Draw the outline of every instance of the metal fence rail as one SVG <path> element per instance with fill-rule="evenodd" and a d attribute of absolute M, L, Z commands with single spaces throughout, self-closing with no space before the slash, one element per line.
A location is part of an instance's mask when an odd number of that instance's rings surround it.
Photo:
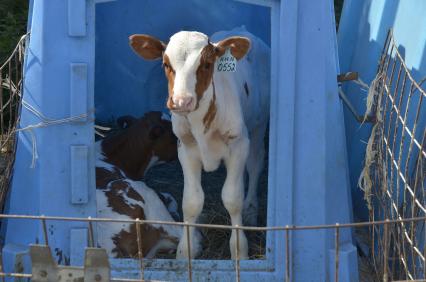
<path fill-rule="evenodd" d="M 0 210 L 2 210 L 12 174 L 12 169 L 14 161 L 16 144 L 15 143 L 15 132 L 16 127 L 19 122 L 19 115 L 21 104 L 21 93 L 23 81 L 23 66 L 26 42 L 29 34 L 22 36 L 16 47 L 8 58 L 0 67 Z"/>
<path fill-rule="evenodd" d="M 376 78 L 371 87 L 369 97 L 371 109 L 367 112 L 375 112 L 376 122 L 367 146 L 365 166 L 360 183 L 365 192 L 365 196 L 370 212 L 370 221 L 386 218 L 399 221 L 390 231 L 386 229 L 386 225 L 382 226 L 375 225 L 371 230 L 372 241 L 371 254 L 376 270 L 382 277 L 397 280 L 409 280 L 426 279 L 425 222 L 419 221 L 404 222 L 404 218 L 422 217 L 426 215 L 425 194 L 426 165 L 425 161 L 426 155 L 425 139 L 426 109 L 424 101 L 426 93 L 422 86 L 426 79 L 416 81 L 406 64 L 390 29 L 386 40 L 379 64 Z"/>
<path fill-rule="evenodd" d="M 310 230 L 315 231 L 329 229 L 334 229 L 335 235 L 335 266 L 334 281 L 339 281 L 339 260 L 340 230 L 343 228 L 366 228 L 364 227 L 375 228 L 379 227 L 384 230 L 383 237 L 388 239 L 392 232 L 392 227 L 404 224 L 413 224 L 424 223 L 426 220 L 426 216 L 413 218 L 374 221 L 353 223 L 320 225 L 298 226 L 251 227 L 222 225 L 200 224 L 191 224 L 184 222 L 172 222 L 148 220 L 130 219 L 98 218 L 61 217 L 57 216 L 16 215 L 0 214 L 0 219 L 28 220 L 36 220 L 41 221 L 45 245 L 49 245 L 49 240 L 46 225 L 46 221 L 64 221 L 87 222 L 89 233 L 89 247 L 93 247 L 94 238 L 93 232 L 90 232 L 93 228 L 92 224 L 98 222 L 125 223 L 133 223 L 137 225 L 140 233 L 140 227 L 144 224 L 153 224 L 176 225 L 186 228 L 192 227 L 218 229 L 238 230 L 238 232 L 249 231 L 282 232 L 285 239 L 285 264 L 282 266 L 285 270 L 285 281 L 291 281 L 290 260 L 291 262 L 290 241 L 290 236 L 294 236 L 294 232 L 305 230 Z M 111 278 L 111 281 L 144 281 L 144 273 L 146 268 L 142 252 L 142 248 L 140 243 L 138 243 L 138 259 L 140 262 L 140 279 Z M 27 273 L 7 273 L 3 272 L 3 265 L 0 260 L 0 277 L 22 277 L 31 278 L 33 274 Z M 237 256 L 234 264 L 236 281 L 240 281 L 240 272 L 241 274 L 238 244 L 236 244 L 236 250 Z M 192 258 L 188 257 L 187 266 L 188 281 L 192 281 Z M 386 266 L 385 264 L 382 277 L 384 281 L 388 281 Z M 383 260 L 389 260 L 389 253 L 382 252 Z M 190 240 L 189 233 L 186 240 Z"/>

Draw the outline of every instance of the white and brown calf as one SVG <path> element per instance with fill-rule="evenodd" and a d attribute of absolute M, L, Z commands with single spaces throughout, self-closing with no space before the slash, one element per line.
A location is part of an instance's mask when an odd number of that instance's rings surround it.
<path fill-rule="evenodd" d="M 116 134 L 96 143 L 96 167 L 97 209 L 98 217 L 104 218 L 157 220 L 166 221 L 174 221 L 167 208 L 175 209 L 177 204 L 169 194 L 158 194 L 141 181 L 135 181 L 141 179 L 149 167 L 159 162 L 172 160 L 177 158 L 176 139 L 172 133 L 171 122 L 161 118 L 161 112 L 150 112 L 140 119 L 128 117 L 117 120 L 125 129 Z M 106 249 L 110 256 L 119 258 L 126 257 L 137 257 L 138 251 L 136 225 L 123 223 L 98 223 L 98 245 Z M 152 258 L 160 251 L 170 252 L 175 251 L 183 229 L 179 226 L 142 224 L 141 228 L 142 250 L 145 257 Z"/>
<path fill-rule="evenodd" d="M 166 105 L 172 112 L 173 131 L 180 141 L 178 148 L 178 155 L 184 174 L 183 215 L 185 221 L 193 224 L 203 209 L 204 193 L 201 184 L 201 169 L 208 171 L 216 170 L 223 159 L 227 169 L 227 175 L 222 191 L 223 204 L 230 214 L 232 225 L 243 225 L 242 213 L 243 209 L 248 222 L 255 225 L 257 218 L 257 187 L 264 160 L 264 139 L 269 113 L 269 96 L 270 50 L 268 46 L 252 34 L 240 29 L 214 34 L 211 38 L 200 32 L 181 31 L 173 35 L 167 44 L 149 35 L 131 35 L 130 44 L 134 51 L 146 59 L 162 59 L 165 72 L 168 81 L 169 97 Z M 229 49 L 237 61 L 236 72 L 220 72 L 217 68 L 218 59 Z M 188 256 L 188 249 L 185 229 L 177 250 L 177 258 L 184 258 Z M 240 232 L 239 245 L 240 257 L 244 259 L 248 258 L 247 238 Z M 191 243 L 191 257 L 196 256 L 200 250 L 199 243 L 195 237 L 193 227 L 190 231 Z M 235 259 L 236 231 L 232 231 L 230 242 L 231 255 Z M 244 172 L 246 168 L 249 176 L 249 185 L 247 194 L 244 201 Z"/>

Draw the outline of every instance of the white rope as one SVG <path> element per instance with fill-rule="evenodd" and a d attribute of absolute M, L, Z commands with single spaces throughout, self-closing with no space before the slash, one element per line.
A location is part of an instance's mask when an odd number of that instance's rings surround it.
<path fill-rule="evenodd" d="M 99 131 L 99 130 L 108 131 L 112 130 L 112 128 L 110 127 L 102 126 L 98 125 L 94 125 L 95 130 L 95 134 L 104 138 L 107 136 Z"/>
<path fill-rule="evenodd" d="M 47 117 L 39 111 L 26 101 L 22 99 L 22 105 L 28 110 L 40 119 L 42 121 L 36 124 L 32 124 L 22 128 L 16 129 L 15 132 L 25 131 L 29 131 L 32 141 L 32 159 L 31 168 L 35 168 L 35 164 L 38 157 L 37 142 L 36 137 L 33 131 L 34 129 L 47 127 L 49 126 L 62 124 L 79 121 L 88 117 L 91 112 L 74 116 L 60 119 L 54 119 Z"/>
<path fill-rule="evenodd" d="M 106 131 L 108 131 L 113 130 L 111 129 L 113 128 L 104 126 L 96 125 L 95 124 L 95 128 L 98 129 Z"/>
<path fill-rule="evenodd" d="M 356 78 L 358 79 L 351 81 L 359 85 L 363 88 L 365 89 L 363 90 L 367 90 L 371 87 L 360 78 Z"/>

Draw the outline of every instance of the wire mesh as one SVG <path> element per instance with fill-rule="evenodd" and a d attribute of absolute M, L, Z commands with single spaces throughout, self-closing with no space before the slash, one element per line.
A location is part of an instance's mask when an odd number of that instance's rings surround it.
<path fill-rule="evenodd" d="M 20 40 L 10 56 L 8 58 L 0 67 L 0 210 L 3 210 L 4 203 L 12 174 L 12 169 L 14 161 L 16 144 L 15 139 L 15 130 L 19 120 L 19 115 L 21 104 L 21 94 L 23 79 L 23 65 L 26 42 L 27 42 L 28 35 L 24 35 Z"/>
<path fill-rule="evenodd" d="M 285 281 L 292 281 L 292 277 L 290 265 L 292 258 L 289 240 L 291 236 L 297 236 L 296 232 L 305 231 L 315 232 L 328 229 L 334 230 L 335 234 L 335 262 L 334 277 L 333 281 L 339 281 L 339 272 L 340 266 L 339 259 L 340 233 L 342 229 L 347 228 L 355 229 L 368 227 L 373 228 L 381 228 L 385 230 L 390 230 L 393 225 L 405 224 L 406 225 L 424 223 L 426 220 L 426 216 L 422 217 L 387 220 L 341 224 L 314 225 L 304 226 L 281 226 L 259 227 L 240 226 L 218 225 L 202 224 L 182 222 L 161 221 L 132 219 L 100 218 L 87 217 L 89 218 L 68 217 L 52 216 L 20 215 L 0 214 L 0 219 L 24 220 L 26 219 L 37 220 L 44 224 L 48 221 L 77 222 L 86 222 L 90 224 L 98 222 L 129 223 L 133 223 L 138 225 L 149 224 L 158 224 L 182 226 L 187 229 L 196 227 L 199 228 L 209 228 L 235 230 L 239 233 L 248 231 L 281 232 L 285 238 L 285 262 L 281 267 L 284 269 Z M 111 281 L 144 281 L 144 273 L 149 263 L 145 266 L 145 261 L 140 260 L 141 265 L 140 270 L 140 279 L 122 278 L 111 278 Z M 3 272 L 2 260 L 0 260 L 0 277 L 25 277 L 29 278 L 33 275 L 30 273 L 10 273 Z M 189 256 L 187 260 L 187 274 L 188 281 L 193 280 L 193 272 L 196 271 L 192 265 L 193 258 Z M 238 255 L 235 264 L 235 281 L 241 281 L 241 271 Z M 45 233 L 45 243 L 48 244 L 48 238 L 49 234 Z M 383 281 L 388 281 L 386 277 L 387 274 L 382 274 Z M 239 252 L 239 245 L 237 242 L 236 247 L 237 254 Z M 388 259 L 388 255 L 384 253 L 384 259 Z M 383 238 L 388 238 L 389 232 L 385 231 L 388 235 Z M 390 273 L 387 270 L 383 273 Z M 186 236 L 189 241 L 190 236 Z"/>
<path fill-rule="evenodd" d="M 395 40 L 391 29 L 386 39 L 379 64 L 371 100 L 372 111 L 376 116 L 376 121 L 367 147 L 365 168 L 362 176 L 363 186 L 368 204 L 371 222 L 377 219 L 401 220 L 409 218 L 426 216 L 425 199 L 425 160 L 426 156 L 425 141 L 426 108 L 423 102 L 426 93 L 422 86 L 426 79 L 416 80 L 404 61 L 404 55 Z M 425 238 L 424 221 L 410 222 L 399 221 L 392 224 L 375 225 L 370 229 L 372 239 L 371 254 L 376 272 L 386 281 L 391 280 L 409 280 L 426 279 L 425 256 Z"/>

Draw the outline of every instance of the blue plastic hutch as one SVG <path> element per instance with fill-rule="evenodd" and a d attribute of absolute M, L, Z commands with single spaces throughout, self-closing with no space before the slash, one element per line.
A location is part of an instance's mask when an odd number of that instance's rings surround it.
<path fill-rule="evenodd" d="M 146 111 L 163 109 L 166 86 L 159 62 L 144 62 L 136 57 L 128 46 L 128 35 L 135 33 L 150 33 L 166 41 L 171 34 L 181 29 L 202 31 L 207 34 L 244 25 L 246 29 L 270 44 L 272 52 L 268 200 L 267 221 L 269 226 L 330 224 L 338 222 L 345 223 L 352 221 L 347 158 L 342 106 L 337 93 L 338 62 L 333 5 L 332 0 L 243 0 L 239 1 L 223 0 L 212 1 L 196 0 L 177 1 L 167 0 L 71 0 L 65 1 L 31 0 L 30 25 L 31 37 L 25 64 L 24 100 L 48 118 L 59 119 L 86 114 L 85 118 L 76 121 L 20 132 L 13 180 L 6 211 L 11 214 L 25 214 L 88 217 L 96 217 L 94 154 L 94 119 L 105 121 L 123 114 L 140 115 Z M 334 276 L 334 230 L 317 230 L 292 232 L 290 244 L 292 281 L 330 281 Z M 20 264 L 29 272 L 27 254 L 28 244 L 42 241 L 42 226 L 38 221 L 9 220 L 4 227 L 5 243 L 3 251 L 6 271 L 12 271 Z M 82 264 L 84 249 L 88 240 L 87 224 L 82 223 L 48 222 L 49 242 L 55 257 L 61 263 Z M 267 249 L 266 260 L 241 261 L 241 277 L 243 281 L 283 281 L 285 268 L 285 244 L 283 232 L 269 232 L 267 236 Z M 211 280 L 230 281 L 235 280 L 234 261 L 194 260 L 193 265 L 193 279 L 204 280 L 207 274 Z M 340 238 L 340 281 L 357 281 L 357 255 L 349 230 L 342 230 Z M 179 262 L 158 260 L 152 263 L 145 276 L 150 279 L 185 280 L 187 276 L 185 267 L 180 271 L 173 270 Z M 130 259 L 111 259 L 113 274 L 136 278 L 138 274 L 138 262 Z M 23 107 L 20 127 L 41 122 L 37 116 Z M 35 167 L 31 167 L 35 151 L 32 133 L 36 141 Z"/>

